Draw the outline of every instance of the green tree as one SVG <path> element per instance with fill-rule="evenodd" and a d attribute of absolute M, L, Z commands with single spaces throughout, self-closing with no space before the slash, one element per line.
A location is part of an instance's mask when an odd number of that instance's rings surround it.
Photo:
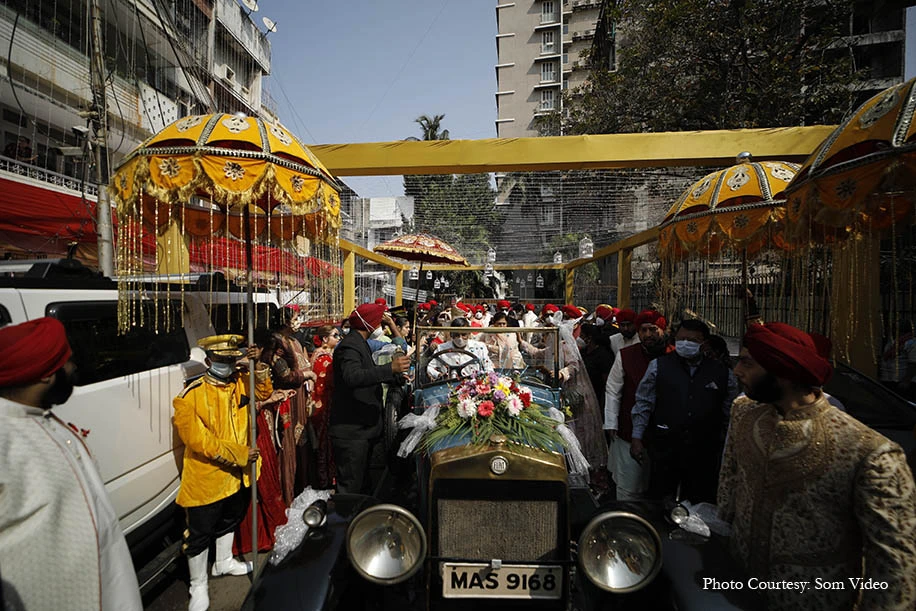
<path fill-rule="evenodd" d="M 859 102 L 854 85 L 867 76 L 865 70 L 855 70 L 844 36 L 848 34 L 853 0 L 714 0 L 608 0 L 604 8 L 604 31 L 618 33 L 616 70 L 610 71 L 594 53 L 589 83 L 565 94 L 563 128 L 566 134 L 674 131 L 787 126 L 837 122 Z"/>
<path fill-rule="evenodd" d="M 408 175 L 404 177 L 405 195 L 414 197 L 414 209 L 413 230 L 433 234 L 448 242 L 471 260 L 477 259 L 488 249 L 492 239 L 500 230 L 502 219 L 495 207 L 495 191 L 491 188 L 489 174 Z M 449 140 L 448 130 L 440 129 L 445 115 L 422 115 L 415 120 L 420 126 L 424 140 Z"/>

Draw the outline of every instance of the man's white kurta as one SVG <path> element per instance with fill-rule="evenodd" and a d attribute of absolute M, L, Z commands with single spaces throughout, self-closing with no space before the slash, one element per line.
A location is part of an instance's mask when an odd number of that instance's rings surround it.
<path fill-rule="evenodd" d="M 42 410 L 0 398 L 0 569 L 6 598 L 18 597 L 27 609 L 69 609 L 115 611 L 142 610 L 137 580 L 126 542 L 96 466 L 81 438 L 66 425 Z"/>

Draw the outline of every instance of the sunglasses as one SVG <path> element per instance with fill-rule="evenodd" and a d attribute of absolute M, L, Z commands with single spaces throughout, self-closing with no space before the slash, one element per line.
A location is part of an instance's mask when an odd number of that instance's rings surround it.
<path fill-rule="evenodd" d="M 330 334 L 329 338 L 330 337 L 335 338 L 339 338 L 341 337 L 340 333 L 335 332 L 335 333 Z"/>

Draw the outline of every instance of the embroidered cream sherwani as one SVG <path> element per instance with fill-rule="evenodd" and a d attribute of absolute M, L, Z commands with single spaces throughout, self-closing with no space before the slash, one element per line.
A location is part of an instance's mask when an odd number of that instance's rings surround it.
<path fill-rule="evenodd" d="M 766 591 L 768 609 L 880 610 L 913 609 L 916 604 L 916 487 L 901 447 L 830 405 L 822 395 L 816 402 L 784 418 L 771 406 L 743 398 L 735 400 L 718 490 L 718 503 L 721 516 L 732 523 L 731 552 L 751 576 L 769 580 L 810 581 L 807 591 L 780 589 Z M 887 582 L 887 589 L 858 589 L 850 579 L 861 578 Z M 844 583 L 844 589 L 817 589 L 817 580 Z"/>
<path fill-rule="evenodd" d="M 93 460 L 81 438 L 60 421 L 39 409 L 0 398 L 0 574 L 4 582 L 4 603 L 18 609 L 13 602 L 17 595 L 26 610 L 141 611 L 142 605 L 132 560 L 118 521 Z"/>

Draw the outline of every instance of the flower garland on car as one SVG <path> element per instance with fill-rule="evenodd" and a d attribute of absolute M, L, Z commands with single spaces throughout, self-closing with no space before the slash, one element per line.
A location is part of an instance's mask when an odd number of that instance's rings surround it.
<path fill-rule="evenodd" d="M 519 384 L 517 380 L 491 372 L 464 380 L 450 392 L 448 403 L 435 417 L 435 427 L 425 433 L 421 444 L 426 450 L 452 438 L 468 438 L 474 444 L 487 443 L 494 434 L 504 435 L 508 441 L 556 452 L 568 445 L 557 429 L 562 424 L 548 414 L 545 408 L 533 403 L 531 390 Z"/>

